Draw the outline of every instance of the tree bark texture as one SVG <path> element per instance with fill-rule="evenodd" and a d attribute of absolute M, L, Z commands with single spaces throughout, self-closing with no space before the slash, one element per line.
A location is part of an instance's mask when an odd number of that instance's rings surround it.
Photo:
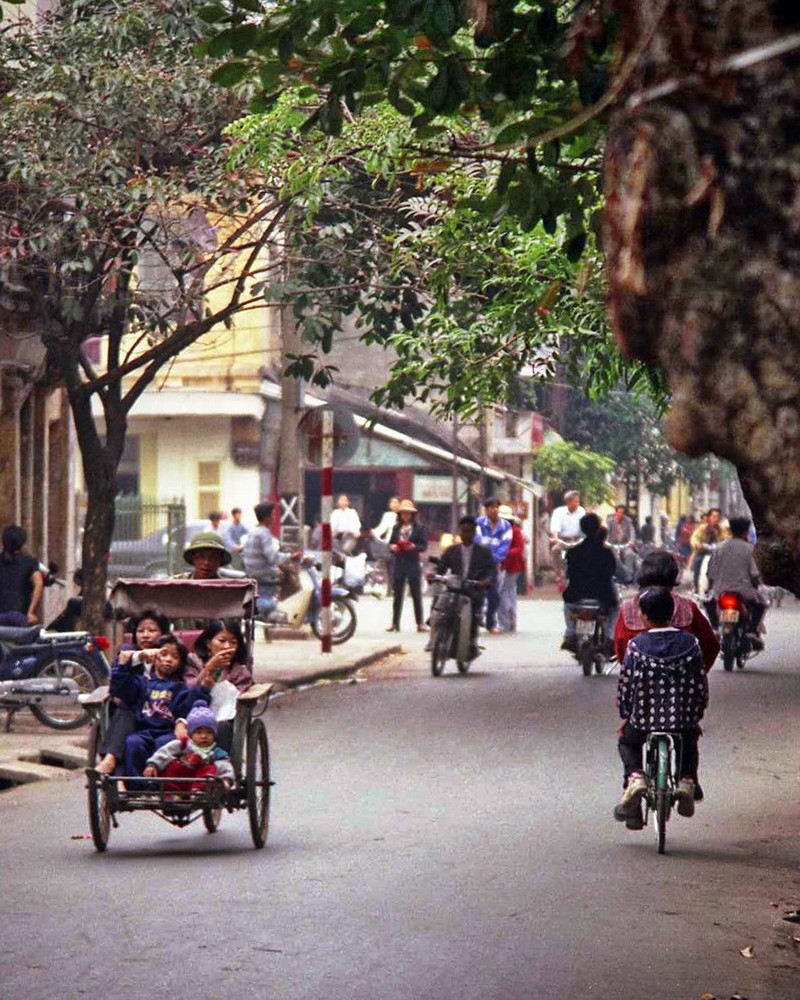
<path fill-rule="evenodd" d="M 616 336 L 624 352 L 664 369 L 674 397 L 667 422 L 668 438 L 677 449 L 692 456 L 711 451 L 735 463 L 759 530 L 758 558 L 765 580 L 800 594 L 800 50 L 721 73 L 719 66 L 727 58 L 800 32 L 800 4 L 776 0 L 620 0 L 623 51 L 617 74 L 626 73 L 640 52 L 625 88 L 626 97 L 612 114 L 605 169 L 607 204 L 603 235 L 609 275 L 609 309 Z M 661 97 L 653 88 L 668 81 L 678 81 L 672 93 Z"/>

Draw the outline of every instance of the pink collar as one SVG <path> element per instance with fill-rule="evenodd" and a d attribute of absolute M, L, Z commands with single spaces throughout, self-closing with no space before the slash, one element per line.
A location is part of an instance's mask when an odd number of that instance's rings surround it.
<path fill-rule="evenodd" d="M 674 612 L 669 625 L 679 629 L 688 629 L 692 623 L 694 606 L 693 602 L 687 598 L 673 593 Z M 623 618 L 623 622 L 627 630 L 633 632 L 645 631 L 645 626 L 640 613 L 637 596 L 624 602 L 621 609 Z"/>

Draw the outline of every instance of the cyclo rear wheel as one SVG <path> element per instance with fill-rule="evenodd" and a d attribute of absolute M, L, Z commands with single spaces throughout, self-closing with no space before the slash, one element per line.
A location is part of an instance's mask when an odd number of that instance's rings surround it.
<path fill-rule="evenodd" d="M 666 827 L 670 812 L 671 798 L 669 787 L 669 749 L 667 741 L 661 737 L 657 744 L 655 788 L 655 827 L 657 839 L 657 850 L 659 854 L 665 854 L 666 834 Z"/>
<path fill-rule="evenodd" d="M 245 782 L 248 812 L 252 839 L 255 848 L 260 849 L 264 847 L 268 834 L 271 787 L 268 742 L 265 726 L 261 719 L 253 719 L 250 724 L 247 735 Z"/>

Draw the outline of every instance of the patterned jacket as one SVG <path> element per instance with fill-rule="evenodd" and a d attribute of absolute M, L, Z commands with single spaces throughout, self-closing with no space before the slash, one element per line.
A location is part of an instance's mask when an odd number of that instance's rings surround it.
<path fill-rule="evenodd" d="M 696 638 L 692 634 L 670 627 L 644 632 L 632 638 L 628 644 L 619 679 L 617 699 L 621 718 L 628 719 L 633 726 L 641 730 L 673 732 L 694 727 L 702 718 L 708 702 L 708 685 L 702 653 Z"/>

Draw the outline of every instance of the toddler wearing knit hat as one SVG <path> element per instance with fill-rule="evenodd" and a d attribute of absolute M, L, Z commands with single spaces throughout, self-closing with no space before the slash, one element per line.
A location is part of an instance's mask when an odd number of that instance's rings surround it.
<path fill-rule="evenodd" d="M 165 791 L 183 793 L 203 790 L 206 786 L 205 778 L 217 777 L 232 783 L 235 776 L 228 754 L 215 743 L 218 724 L 213 712 L 204 701 L 197 701 L 187 717 L 186 722 L 188 737 L 173 740 L 167 743 L 152 754 L 143 773 L 144 777 L 184 778 L 196 778 L 193 782 L 165 782 Z"/>

